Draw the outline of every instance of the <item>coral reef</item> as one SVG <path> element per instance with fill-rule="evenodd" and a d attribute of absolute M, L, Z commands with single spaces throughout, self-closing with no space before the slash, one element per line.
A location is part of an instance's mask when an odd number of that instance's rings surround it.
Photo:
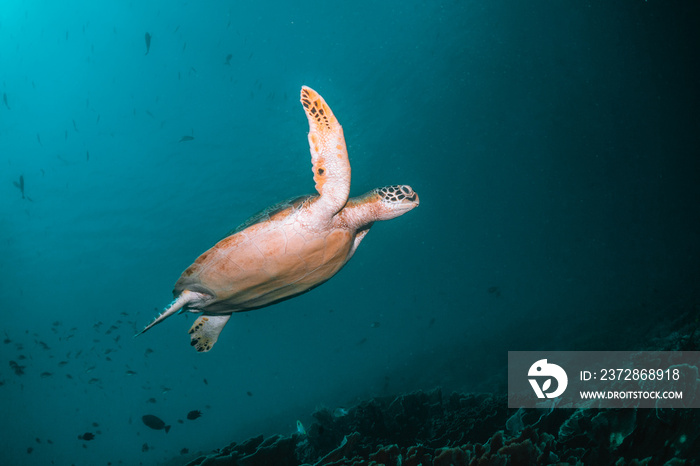
<path fill-rule="evenodd" d="M 394 397 L 373 398 L 350 409 L 321 409 L 312 414 L 316 420 L 304 434 L 296 433 L 290 436 L 255 437 L 240 444 L 234 443 L 215 452 L 191 461 L 187 466 L 228 465 L 290 465 L 358 466 L 387 465 L 415 466 L 422 465 L 446 466 L 453 465 L 487 466 L 568 464 L 653 465 L 697 464 L 700 457 L 700 427 L 695 410 L 588 409 L 520 410 L 508 409 L 506 398 L 485 394 L 452 394 L 445 399 L 439 388 L 428 392 L 419 391 Z"/>

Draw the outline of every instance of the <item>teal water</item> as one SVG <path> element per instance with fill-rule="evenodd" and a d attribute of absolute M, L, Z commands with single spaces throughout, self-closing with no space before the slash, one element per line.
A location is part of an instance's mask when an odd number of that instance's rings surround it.
<path fill-rule="evenodd" d="M 635 349 L 697 312 L 700 238 L 700 154 L 698 6 L 691 2 L 629 1 L 554 2 L 300 2 L 51 2 L 7 0 L 0 7 L 0 266 L 4 344 L 0 344 L 0 448 L 3 464 L 156 464 L 187 457 L 180 450 L 205 451 L 259 434 L 290 433 L 318 406 L 346 406 L 365 396 L 431 388 L 505 392 L 507 350 Z M 233 316 L 213 351 L 199 355 L 188 344 L 192 317 L 175 316 L 134 340 L 131 336 L 172 300 L 171 289 L 181 272 L 201 253 L 253 213 L 282 199 L 313 192 L 307 138 L 308 125 L 298 98 L 302 84 L 316 89 L 327 101 L 344 127 L 353 173 L 351 196 L 388 184 L 409 184 L 420 194 L 421 206 L 398 219 L 375 225 L 349 264 L 333 279 L 313 292 L 262 310 Z M 140 420 L 149 413 L 173 426 L 169 433 L 149 429 Z M 190 410 L 202 410 L 199 420 L 185 419 Z M 95 440 L 77 439 L 89 431 Z M 152 37 L 147 55 L 145 33 Z"/>

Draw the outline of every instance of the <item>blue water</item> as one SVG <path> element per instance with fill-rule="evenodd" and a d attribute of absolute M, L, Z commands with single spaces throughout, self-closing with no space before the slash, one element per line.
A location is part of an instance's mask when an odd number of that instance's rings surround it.
<path fill-rule="evenodd" d="M 4 0 L 0 12 L 0 142 L 0 268 L 3 323 L 0 348 L 0 461 L 4 464 L 178 464 L 181 449 L 206 451 L 259 434 L 290 433 L 319 406 L 347 406 L 367 396 L 430 388 L 505 392 L 506 351 L 530 349 L 636 349 L 698 308 L 700 229 L 700 129 L 698 7 L 694 2 L 628 1 L 559 2 L 454 1 L 254 2 L 61 2 Z M 181 272 L 199 255 L 254 212 L 286 198 L 313 192 L 307 138 L 308 125 L 298 98 L 302 84 L 314 88 L 325 98 L 344 127 L 353 172 L 351 196 L 388 184 L 409 184 L 420 194 L 421 206 L 398 219 L 375 225 L 350 263 L 333 279 L 313 292 L 262 310 L 234 315 L 211 353 L 197 354 L 188 343 L 192 317 L 174 316 L 135 340 L 131 336 L 172 300 L 171 289 Z M 149 413 L 173 426 L 169 433 L 149 429 L 140 420 Z M 186 420 L 190 410 L 202 410 L 201 419 Z M 77 439 L 87 431 L 96 434 L 92 441 Z M 153 37 L 146 55 L 145 33 Z M 25 368 L 17 375 L 9 361 Z"/>

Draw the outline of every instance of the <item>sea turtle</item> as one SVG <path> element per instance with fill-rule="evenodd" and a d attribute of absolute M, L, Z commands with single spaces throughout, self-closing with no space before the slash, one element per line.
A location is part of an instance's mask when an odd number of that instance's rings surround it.
<path fill-rule="evenodd" d="M 309 87 L 302 86 L 301 102 L 308 119 L 310 130 L 308 137 L 312 161 L 313 177 L 318 194 L 302 196 L 273 205 L 246 221 L 233 232 L 200 256 L 184 271 L 174 287 L 175 300 L 151 323 L 144 328 L 137 336 L 179 311 L 201 313 L 190 329 L 191 345 L 201 352 L 209 352 L 232 313 L 261 308 L 306 292 L 330 279 L 349 261 L 375 221 L 395 218 L 417 207 L 420 199 L 409 185 L 397 185 L 377 188 L 361 196 L 349 199 L 351 172 L 342 127 L 322 97 Z"/>

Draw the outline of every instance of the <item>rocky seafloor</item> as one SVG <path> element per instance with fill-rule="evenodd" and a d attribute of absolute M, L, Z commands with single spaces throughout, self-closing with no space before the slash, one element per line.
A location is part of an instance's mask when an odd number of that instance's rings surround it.
<path fill-rule="evenodd" d="M 373 398 L 347 410 L 320 409 L 313 414 L 315 420 L 306 433 L 287 436 L 255 437 L 240 443 L 234 443 L 189 462 L 187 466 L 232 465 L 400 465 L 524 465 L 528 464 L 657 465 L 699 465 L 700 453 L 700 425 L 696 410 L 614 409 L 589 409 L 519 410 L 507 409 L 507 398 L 484 394 L 479 395 L 454 393 L 445 397 L 439 388 L 428 392 L 419 391 L 394 397 Z"/>
<path fill-rule="evenodd" d="M 234 443 L 190 461 L 187 466 L 234 465 L 260 465 L 283 466 L 310 465 L 368 465 L 434 466 L 463 465 L 477 466 L 496 465 L 660 465 L 667 466 L 700 464 L 700 412 L 695 409 L 508 409 L 505 395 L 459 393 L 443 394 L 440 388 L 428 392 L 420 391 L 389 397 L 376 397 L 359 403 L 348 409 L 319 409 L 313 415 L 315 422 L 304 432 L 291 435 L 258 436 L 239 443 Z M 672 332 L 646 349 L 699 351 L 700 325 L 696 319 L 680 331 Z"/>

